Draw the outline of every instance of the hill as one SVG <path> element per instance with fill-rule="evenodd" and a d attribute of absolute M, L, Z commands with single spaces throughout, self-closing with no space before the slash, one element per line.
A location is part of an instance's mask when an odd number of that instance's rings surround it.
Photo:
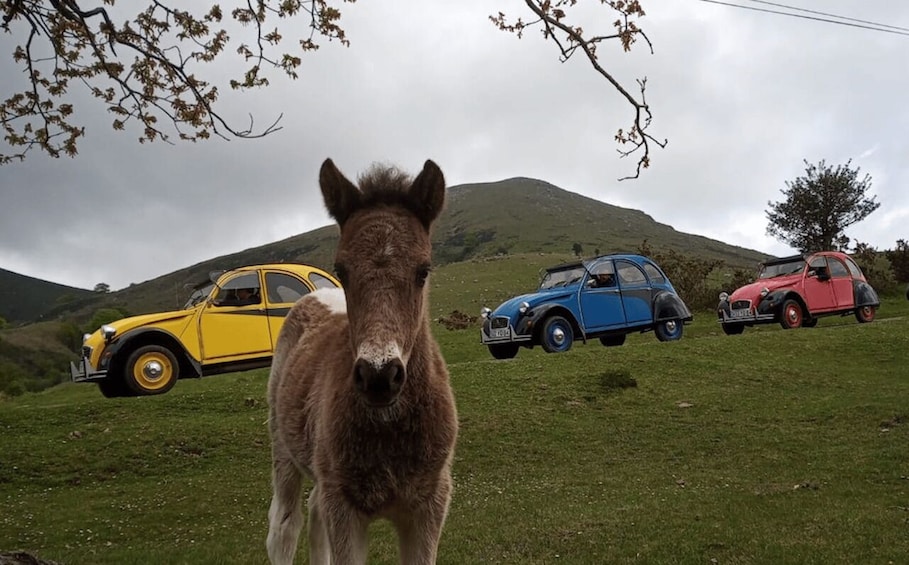
<path fill-rule="evenodd" d="M 51 310 L 62 305 L 76 306 L 85 300 L 94 297 L 95 293 L 91 291 L 59 284 L 19 274 L 8 270 L 0 269 L 0 317 L 13 324 L 32 321 L 36 320 Z"/>
<path fill-rule="evenodd" d="M 434 261 L 440 265 L 505 254 L 550 253 L 569 255 L 575 243 L 581 244 L 584 255 L 617 251 L 634 251 L 645 239 L 657 250 L 673 249 L 683 253 L 711 259 L 721 259 L 731 266 L 750 268 L 767 256 L 761 253 L 700 236 L 680 232 L 640 211 L 611 205 L 565 190 L 540 180 L 519 177 L 496 182 L 450 186 L 446 209 L 436 226 L 434 234 Z M 337 226 L 330 225 L 265 245 L 214 258 L 101 297 L 90 296 L 91 300 L 59 305 L 49 310 L 34 309 L 32 317 L 88 319 L 93 311 L 102 307 L 115 307 L 132 314 L 179 308 L 184 303 L 192 285 L 207 279 L 209 272 L 250 264 L 276 262 L 299 262 L 313 264 L 330 270 L 337 241 Z"/>
<path fill-rule="evenodd" d="M 611 205 L 565 190 L 543 181 L 527 178 L 513 178 L 497 182 L 459 185 L 449 188 L 448 203 L 434 231 L 434 260 L 439 265 L 504 254 L 549 253 L 570 254 L 574 244 L 579 242 L 585 255 L 618 251 L 634 251 L 645 239 L 657 250 L 673 249 L 682 253 L 710 259 L 721 259 L 732 267 L 751 268 L 767 255 L 700 236 L 680 232 L 640 211 Z M 337 241 L 337 226 L 330 225 L 265 245 L 214 258 L 110 294 L 103 299 L 104 305 L 118 307 L 134 314 L 180 307 L 189 293 L 188 287 L 207 278 L 209 272 L 250 264 L 274 262 L 299 262 L 312 264 L 330 270 Z M 50 313 L 57 316 L 75 314 L 82 318 L 87 318 L 89 309 L 101 306 L 97 303 L 81 309 L 60 308 Z"/>

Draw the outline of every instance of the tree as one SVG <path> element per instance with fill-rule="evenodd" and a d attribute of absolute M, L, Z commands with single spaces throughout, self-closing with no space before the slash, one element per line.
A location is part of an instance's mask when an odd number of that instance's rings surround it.
<path fill-rule="evenodd" d="M 108 284 L 103 282 L 100 282 L 95 285 L 93 292 L 101 294 L 110 293 L 110 288 Z"/>
<path fill-rule="evenodd" d="M 238 90 L 269 86 L 269 70 L 296 79 L 303 54 L 319 49 L 321 40 L 350 43 L 342 26 L 339 5 L 355 0 L 230 0 L 229 12 L 220 6 L 162 0 L 117 4 L 116 0 L 8 0 L 0 2 L 0 29 L 19 38 L 12 59 L 23 68 L 26 83 L 19 88 L 9 74 L 2 83 L 13 92 L 0 101 L 0 123 L 12 152 L 0 154 L 0 165 L 24 158 L 34 147 L 52 156 L 75 156 L 84 128 L 75 121 L 75 109 L 70 97 L 72 89 L 83 86 L 111 112 L 113 129 L 140 128 L 140 142 L 184 140 L 197 141 L 216 137 L 261 137 L 279 129 L 280 115 L 264 128 L 256 128 L 252 117 L 245 128 L 230 124 L 218 111 L 219 85 L 214 83 L 217 73 L 205 77 L 203 67 L 233 50 L 240 58 L 240 69 L 226 84 Z M 613 33 L 600 34 L 586 30 L 567 16 L 579 0 L 525 0 L 533 19 L 509 22 L 503 12 L 488 17 L 500 29 L 522 36 L 526 29 L 537 26 L 558 48 L 563 62 L 579 52 L 632 106 L 635 116 L 629 129 L 619 129 L 615 137 L 622 156 L 639 153 L 636 176 L 649 165 L 651 143 L 664 147 L 667 141 L 659 141 L 646 132 L 653 116 L 645 99 L 646 78 L 637 80 L 640 94 L 634 95 L 600 64 L 597 49 L 603 42 L 615 40 L 628 52 L 639 37 L 652 46 L 636 22 L 646 14 L 638 0 L 600 0 L 605 9 L 618 13 Z M 229 27 L 238 24 L 246 28 L 237 34 L 249 38 L 230 49 Z M 304 30 L 286 39 L 278 27 Z M 305 19 L 305 27 L 290 21 Z"/>
<path fill-rule="evenodd" d="M 787 189 L 781 190 L 786 199 L 776 203 L 768 202 L 769 208 L 766 212 L 768 222 L 767 233 L 805 253 L 816 251 L 846 248 L 850 239 L 844 235 L 845 228 L 862 220 L 881 205 L 875 201 L 875 195 L 869 198 L 865 195 L 871 185 L 871 177 L 867 174 L 859 181 L 860 167 L 851 168 L 851 160 L 834 168 L 822 160 L 817 165 L 809 164 L 805 159 L 806 175 L 786 183 Z"/>

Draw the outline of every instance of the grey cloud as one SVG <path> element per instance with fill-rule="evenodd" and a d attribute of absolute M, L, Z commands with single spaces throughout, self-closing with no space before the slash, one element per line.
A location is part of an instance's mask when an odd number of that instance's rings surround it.
<path fill-rule="evenodd" d="M 604 47 L 603 59 L 628 86 L 639 76 L 648 77 L 648 100 L 654 109 L 653 135 L 669 138 L 669 147 L 652 151 L 652 167 L 637 181 L 615 181 L 634 171 L 634 158 L 618 159 L 613 134 L 631 121 L 630 107 L 581 60 L 559 63 L 554 48 L 532 31 L 520 40 L 496 30 L 486 19 L 491 7 L 518 15 L 526 8 L 517 0 L 491 4 L 477 0 L 444 4 L 408 0 L 392 4 L 358 3 L 344 7 L 351 48 L 332 43 L 305 57 L 300 81 L 274 79 L 271 88 L 241 94 L 222 89 L 223 111 L 242 126 L 251 112 L 261 126 L 283 111 L 282 130 L 261 140 L 139 146 L 135 132 L 114 133 L 103 110 L 84 109 L 89 133 L 76 159 L 51 160 L 35 154 L 24 164 L 0 168 L 0 267 L 87 288 L 102 280 L 119 289 L 211 257 L 276 240 L 330 223 L 315 185 L 318 165 L 329 156 L 351 177 L 374 161 L 386 161 L 414 171 L 429 157 L 439 162 L 451 184 L 491 181 L 518 175 L 535 177 L 608 202 L 637 208 L 674 227 L 773 253 L 788 251 L 764 235 L 763 211 L 768 200 L 778 200 L 785 182 L 804 172 L 802 159 L 842 162 L 850 158 L 872 176 L 882 209 L 848 234 L 884 248 L 906 234 L 902 227 L 909 216 L 908 113 L 902 96 L 909 88 L 908 38 L 748 12 L 694 1 L 648 2 L 644 25 L 657 51 L 651 56 L 642 44 L 631 54 Z M 855 15 L 853 3 L 842 0 L 805 6 L 909 26 L 909 7 L 877 0 Z M 11 68 L 9 58 L 0 58 L 0 73 Z M 216 76 L 228 76 L 228 66 L 212 69 Z"/>

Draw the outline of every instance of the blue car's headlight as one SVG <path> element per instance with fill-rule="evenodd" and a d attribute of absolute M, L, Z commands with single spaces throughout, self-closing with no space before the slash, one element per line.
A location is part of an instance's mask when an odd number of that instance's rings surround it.
<path fill-rule="evenodd" d="M 526 314 L 529 309 L 530 309 L 530 304 L 525 301 L 520 304 L 519 309 L 520 314 Z"/>
<path fill-rule="evenodd" d="M 481 318 L 483 319 L 487 319 L 491 313 L 491 309 L 487 307 L 483 307 L 480 312 Z"/>

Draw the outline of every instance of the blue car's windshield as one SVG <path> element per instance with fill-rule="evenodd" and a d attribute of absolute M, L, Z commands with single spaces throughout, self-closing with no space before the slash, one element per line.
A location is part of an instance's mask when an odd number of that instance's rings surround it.
<path fill-rule="evenodd" d="M 567 286 L 575 283 L 581 280 L 586 275 L 586 270 L 582 265 L 578 267 L 554 271 L 547 271 L 542 280 L 540 286 L 540 290 L 544 290 L 557 287 Z"/>

